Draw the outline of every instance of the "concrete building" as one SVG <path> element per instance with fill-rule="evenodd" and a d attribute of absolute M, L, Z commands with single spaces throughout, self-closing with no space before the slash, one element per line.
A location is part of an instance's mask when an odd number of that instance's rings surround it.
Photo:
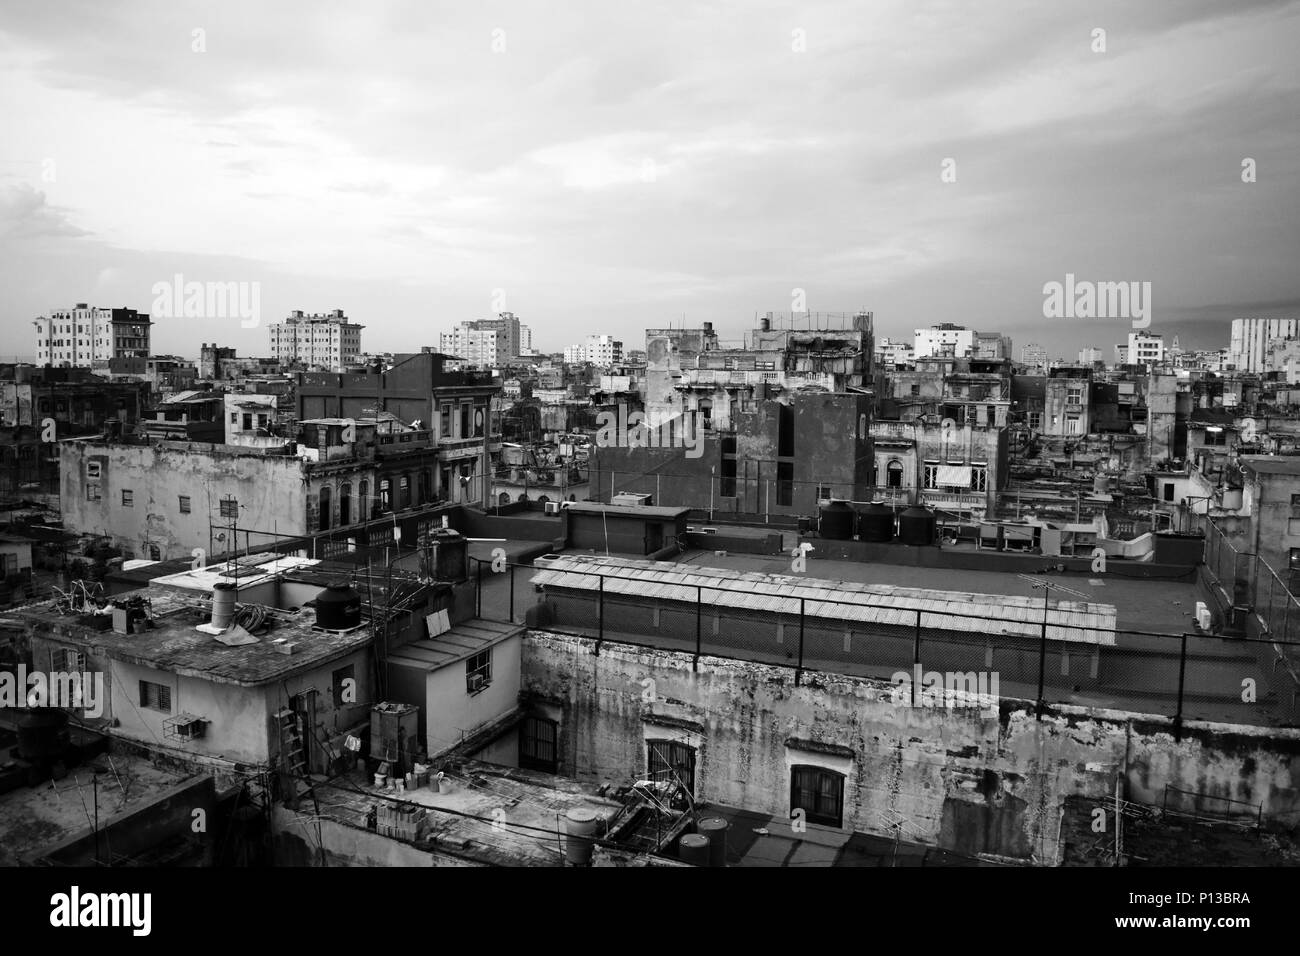
<path fill-rule="evenodd" d="M 910 365 L 914 359 L 914 347 L 912 342 L 898 342 L 885 337 L 876 344 L 874 355 L 875 365 L 877 369 L 889 370 L 897 367 Z"/>
<path fill-rule="evenodd" d="M 149 400 L 149 385 L 144 382 L 126 381 L 112 382 L 85 369 L 0 365 L 0 494 L 58 496 L 60 468 L 57 443 L 67 438 L 111 432 L 130 433 L 145 416 Z"/>
<path fill-rule="evenodd" d="M 1116 363 L 1120 365 L 1126 364 L 1147 366 L 1163 364 L 1165 357 L 1165 347 L 1162 335 L 1144 330 L 1135 330 L 1128 334 L 1127 346 L 1115 346 Z"/>
<path fill-rule="evenodd" d="M 1044 408 L 1040 434 L 1051 437 L 1073 437 L 1082 438 L 1092 430 L 1091 403 L 1092 369 L 1075 366 L 1061 366 L 1050 370 L 1045 381 Z"/>
<path fill-rule="evenodd" d="M 215 343 L 205 343 L 201 344 L 201 352 L 198 367 L 198 378 L 207 381 L 221 381 L 238 380 L 256 376 L 275 375 L 281 373 L 281 364 L 279 359 L 272 357 L 250 357 L 238 358 L 236 349 L 220 347 Z"/>
<path fill-rule="evenodd" d="M 1228 358 L 1237 371 L 1258 373 L 1266 370 L 1268 350 L 1279 341 L 1300 338 L 1300 319 L 1280 319 L 1255 318 L 1251 319 L 1236 319 L 1232 321 Z"/>
<path fill-rule="evenodd" d="M 1100 362 L 1104 362 L 1105 358 L 1103 350 L 1090 346 L 1079 351 L 1078 356 L 1078 364 L 1084 366 L 1091 366 Z"/>
<path fill-rule="evenodd" d="M 873 402 L 869 393 L 792 392 L 773 399 L 745 401 L 737 410 L 732 430 L 703 434 L 698 457 L 689 457 L 684 447 L 593 447 L 590 462 L 591 497 L 595 500 L 609 500 L 612 494 L 630 493 L 650 494 L 655 505 L 758 516 L 815 514 L 819 503 L 832 498 L 863 500 L 872 486 L 871 422 Z M 699 438 L 689 417 L 669 420 Z"/>
<path fill-rule="evenodd" d="M 302 366 L 310 369 L 317 368 L 338 372 L 353 364 L 361 349 L 360 333 L 363 326 L 348 321 L 342 309 L 325 314 L 306 314 L 301 310 L 292 312 L 283 322 L 269 324 L 268 329 L 271 356 L 284 366 Z"/>
<path fill-rule="evenodd" d="M 78 302 L 72 309 L 52 312 L 48 317 L 42 316 L 35 319 L 37 364 L 61 367 L 107 368 L 109 360 L 117 358 L 147 358 L 150 353 L 150 317 L 128 308 L 99 308 Z"/>
<path fill-rule="evenodd" d="M 1048 363 L 1047 352 L 1046 348 L 1036 343 L 1030 343 L 1022 347 L 1020 362 L 1032 369 L 1038 369 L 1046 371 Z"/>
<path fill-rule="evenodd" d="M 448 364 L 452 368 L 490 369 L 506 366 L 523 354 L 525 328 L 513 313 L 503 312 L 497 318 L 463 321 L 448 332 L 440 333 L 439 350 L 449 356 L 455 356 L 459 361 Z M 527 336 L 531 343 L 531 330 Z"/>
<path fill-rule="evenodd" d="M 943 323 L 926 329 L 916 329 L 914 333 L 914 358 L 922 358 L 931 356 L 950 357 L 967 357 L 972 349 L 976 333 L 966 327 L 947 323 Z"/>
<path fill-rule="evenodd" d="M 583 347 L 583 361 L 602 367 L 608 367 L 623 362 L 623 343 L 606 334 L 591 334 L 586 337 Z"/>
<path fill-rule="evenodd" d="M 1003 426 L 972 423 L 947 427 L 939 420 L 906 420 L 902 421 L 877 421 L 872 425 L 875 487 L 871 496 L 904 503 L 924 503 L 955 513 L 978 517 L 991 512 L 997 500 L 997 492 L 1007 484 L 1009 459 L 1007 431 Z"/>
<path fill-rule="evenodd" d="M 491 400 L 500 393 L 500 381 L 485 372 L 448 370 L 448 356 L 429 351 L 403 356 L 387 371 L 368 370 L 337 375 L 305 373 L 297 389 L 297 418 L 306 419 L 370 420 L 385 413 L 412 428 L 430 434 L 433 474 L 430 486 L 432 496 L 445 501 L 490 503 L 491 479 L 500 450 L 500 422 L 491 412 Z"/>
<path fill-rule="evenodd" d="M 975 332 L 972 343 L 970 357 L 975 359 L 987 361 L 1004 360 L 1009 361 L 1013 359 L 1012 342 L 1011 337 L 995 332 Z"/>
<path fill-rule="evenodd" d="M 1300 592 L 1300 458 L 1258 455 L 1242 455 L 1239 459 L 1243 480 L 1241 513 L 1251 516 L 1248 537 L 1239 550 L 1256 554 L 1275 571 L 1293 593 Z M 1267 583 L 1257 581 L 1261 596 Z M 1247 573 L 1244 560 L 1237 573 Z"/>

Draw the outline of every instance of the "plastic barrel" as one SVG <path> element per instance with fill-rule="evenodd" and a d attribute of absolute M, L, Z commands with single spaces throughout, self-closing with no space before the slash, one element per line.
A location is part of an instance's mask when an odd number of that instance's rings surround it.
<path fill-rule="evenodd" d="M 713 817 L 700 820 L 697 827 L 698 834 L 707 837 L 709 841 L 709 866 L 716 867 L 726 867 L 727 831 L 729 827 L 728 822 L 722 818 Z"/>
<path fill-rule="evenodd" d="M 576 807 L 566 812 L 565 817 L 566 838 L 565 843 L 566 863 L 577 867 L 590 865 L 594 845 L 592 841 L 597 830 L 599 817 L 595 811 L 585 807 Z"/>
<path fill-rule="evenodd" d="M 680 838 L 678 856 L 681 862 L 697 866 L 710 866 L 710 849 L 711 843 L 708 835 L 698 834 L 685 834 Z"/>

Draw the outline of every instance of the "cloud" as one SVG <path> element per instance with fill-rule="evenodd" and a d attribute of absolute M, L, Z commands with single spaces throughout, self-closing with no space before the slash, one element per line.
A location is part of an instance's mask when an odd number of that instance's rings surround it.
<path fill-rule="evenodd" d="M 66 211 L 48 204 L 46 194 L 26 184 L 0 187 L 0 239 L 9 240 L 66 239 L 90 235 L 87 231 L 74 225 Z"/>

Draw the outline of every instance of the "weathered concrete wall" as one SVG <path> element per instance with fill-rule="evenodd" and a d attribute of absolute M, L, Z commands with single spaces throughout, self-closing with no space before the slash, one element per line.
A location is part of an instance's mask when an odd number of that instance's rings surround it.
<path fill-rule="evenodd" d="M 373 866 L 392 867 L 473 866 L 479 864 L 442 853 L 423 849 L 360 827 L 346 826 L 322 816 L 314 819 L 306 814 L 300 814 L 276 806 L 273 818 L 273 835 L 276 863 L 280 866 Z M 326 849 L 326 860 L 322 865 L 320 848 L 322 844 Z"/>
<path fill-rule="evenodd" d="M 598 656 L 592 640 L 532 630 L 524 643 L 523 694 L 560 709 L 561 771 L 585 781 L 628 781 L 646 773 L 645 739 L 671 733 L 697 748 L 696 797 L 787 818 L 790 813 L 790 767 L 806 763 L 846 774 L 843 829 L 890 834 L 900 825 L 904 837 L 967 853 L 991 853 L 1049 863 L 1055 858 L 1060 805 L 1070 795 L 1098 798 L 1113 793 L 1116 776 L 1122 777 L 1129 800 L 1160 803 L 1165 784 L 1264 805 L 1265 816 L 1294 826 L 1300 796 L 1300 732 L 1204 726 L 1185 730 L 1183 742 L 1175 744 L 1168 720 L 1073 708 L 1037 721 L 1030 703 L 1003 700 L 997 712 L 898 705 L 883 681 L 806 672 L 799 688 L 789 669 L 704 657 L 693 674 L 689 654 L 603 643 Z"/>

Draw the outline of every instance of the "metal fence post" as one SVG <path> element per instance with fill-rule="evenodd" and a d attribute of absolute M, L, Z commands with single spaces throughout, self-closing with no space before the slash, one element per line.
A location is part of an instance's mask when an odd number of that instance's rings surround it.
<path fill-rule="evenodd" d="M 801 597 L 800 602 L 799 625 L 799 642 L 798 659 L 795 680 L 795 686 L 800 685 L 804 656 L 805 607 L 805 603 L 806 599 Z"/>
<path fill-rule="evenodd" d="M 515 613 L 515 573 L 516 565 L 510 564 L 509 583 L 510 590 L 509 603 L 509 613 L 511 623 L 514 623 Z"/>
<path fill-rule="evenodd" d="M 1183 715 L 1183 709 L 1185 678 L 1185 670 L 1187 651 L 1187 636 L 1184 632 L 1181 639 L 1177 706 L 1177 710 L 1174 720 L 1174 728 L 1175 742 L 1180 741 Z"/>
<path fill-rule="evenodd" d="M 598 605 L 598 634 L 597 653 L 599 653 L 600 642 L 603 641 L 604 603 L 604 575 L 600 575 L 599 580 Z"/>
<path fill-rule="evenodd" d="M 702 586 L 697 584 L 697 603 L 696 626 L 696 645 L 695 654 L 692 666 L 693 673 L 698 670 L 698 662 L 701 652 L 702 630 Z"/>
<path fill-rule="evenodd" d="M 483 586 L 482 567 L 483 563 L 481 559 L 476 559 L 476 617 L 482 617 L 482 590 Z"/>
<path fill-rule="evenodd" d="M 1036 716 L 1040 721 L 1045 707 L 1045 669 L 1047 645 L 1047 621 L 1045 612 L 1041 630 L 1040 661 L 1038 685 Z"/>
<path fill-rule="evenodd" d="M 912 684 L 912 706 L 916 707 L 918 703 L 917 699 L 920 670 L 918 666 L 921 662 L 920 650 L 921 640 L 921 611 L 918 607 L 916 611 L 916 621 L 914 635 L 914 664 Z"/>

